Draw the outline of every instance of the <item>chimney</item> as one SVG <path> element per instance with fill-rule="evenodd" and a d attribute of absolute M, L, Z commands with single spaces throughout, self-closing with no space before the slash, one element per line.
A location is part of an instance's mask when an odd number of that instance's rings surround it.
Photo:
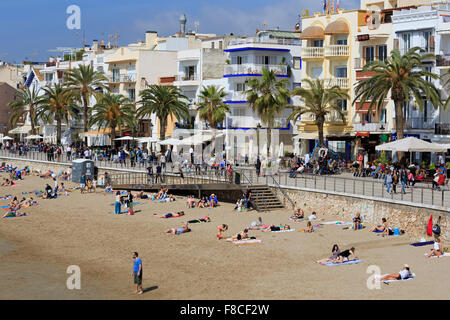
<path fill-rule="evenodd" d="M 97 52 L 99 49 L 98 40 L 93 40 L 92 50 L 95 52 Z"/>
<path fill-rule="evenodd" d="M 155 31 L 146 31 L 145 38 L 146 48 L 151 48 L 157 45 L 158 33 Z"/>

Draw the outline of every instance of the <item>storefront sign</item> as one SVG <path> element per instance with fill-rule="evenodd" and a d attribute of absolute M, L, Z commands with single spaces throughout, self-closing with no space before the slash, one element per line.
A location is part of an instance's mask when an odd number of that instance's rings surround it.
<path fill-rule="evenodd" d="M 357 35 L 357 41 L 366 41 L 370 40 L 370 38 L 369 34 L 360 34 L 362 35 Z"/>

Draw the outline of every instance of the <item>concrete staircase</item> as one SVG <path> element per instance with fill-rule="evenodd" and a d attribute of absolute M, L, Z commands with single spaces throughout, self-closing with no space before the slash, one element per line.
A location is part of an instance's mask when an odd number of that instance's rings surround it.
<path fill-rule="evenodd" d="M 258 211 L 265 211 L 278 210 L 284 208 L 284 205 L 272 191 L 270 188 L 265 185 L 252 185 L 251 188 L 252 192 L 251 198 L 251 202 L 254 208 Z M 243 192 L 245 192 L 246 185 L 243 188 Z"/>

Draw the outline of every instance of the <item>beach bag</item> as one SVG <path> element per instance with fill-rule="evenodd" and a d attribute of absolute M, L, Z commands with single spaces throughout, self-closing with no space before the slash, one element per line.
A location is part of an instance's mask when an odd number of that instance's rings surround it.
<path fill-rule="evenodd" d="M 441 230 L 440 225 L 439 227 L 441 217 L 439 217 L 438 220 L 438 222 L 433 226 L 432 231 L 434 235 L 439 236 L 441 234 Z"/>

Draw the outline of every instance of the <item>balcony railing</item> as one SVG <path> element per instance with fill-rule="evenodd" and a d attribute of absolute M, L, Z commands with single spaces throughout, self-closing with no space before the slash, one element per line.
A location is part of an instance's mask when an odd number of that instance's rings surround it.
<path fill-rule="evenodd" d="M 229 45 L 230 46 L 234 45 L 247 44 L 255 43 L 262 44 L 275 44 L 286 45 L 301 46 L 302 40 L 300 39 L 275 39 L 252 37 L 247 38 L 235 39 L 230 40 Z"/>
<path fill-rule="evenodd" d="M 276 75 L 280 75 L 287 76 L 287 66 L 283 65 L 276 65 L 254 64 L 233 64 L 225 66 L 224 71 L 224 75 L 261 75 L 264 68 L 270 71 L 275 71 Z"/>
<path fill-rule="evenodd" d="M 342 89 L 348 89 L 349 87 L 349 79 L 347 78 L 338 78 L 334 77 L 336 78 L 327 78 L 321 79 L 324 81 L 324 85 L 326 88 L 330 88 L 334 86 L 338 86 Z M 301 83 L 303 88 L 307 89 L 311 89 L 310 88 L 309 84 L 305 81 L 302 81 Z M 310 79 L 308 80 L 313 80 L 314 82 L 314 79 Z"/>
<path fill-rule="evenodd" d="M 447 55 L 437 55 L 436 58 L 436 67 L 450 67 L 450 55 L 446 54 Z"/>
<path fill-rule="evenodd" d="M 115 83 L 126 82 L 135 82 L 136 80 L 136 74 L 121 74 L 119 75 L 113 75 L 109 76 L 109 82 Z"/>
<path fill-rule="evenodd" d="M 193 81 L 198 80 L 198 75 L 196 74 L 192 74 L 190 75 L 178 75 L 177 79 L 179 80 L 177 81 Z"/>
<path fill-rule="evenodd" d="M 370 132 L 380 132 L 387 131 L 387 124 L 385 123 L 353 123 L 354 131 L 359 132 L 363 131 Z"/>
<path fill-rule="evenodd" d="M 325 47 L 325 56 L 348 56 L 349 54 L 349 46 L 347 45 L 330 45 Z"/>
<path fill-rule="evenodd" d="M 435 123 L 435 134 L 440 135 L 450 135 L 450 124 L 448 123 Z"/>
<path fill-rule="evenodd" d="M 234 92 L 228 93 L 225 99 L 225 101 L 247 101 L 247 94 L 245 94 L 241 91 L 236 91 L 238 92 Z"/>
<path fill-rule="evenodd" d="M 435 129 L 435 123 L 432 119 L 420 117 L 414 117 L 412 118 L 408 118 L 406 121 L 406 128 L 409 129 Z"/>
<path fill-rule="evenodd" d="M 302 49 L 302 57 L 303 59 L 312 58 L 324 58 L 324 48 L 322 47 L 306 47 Z"/>

